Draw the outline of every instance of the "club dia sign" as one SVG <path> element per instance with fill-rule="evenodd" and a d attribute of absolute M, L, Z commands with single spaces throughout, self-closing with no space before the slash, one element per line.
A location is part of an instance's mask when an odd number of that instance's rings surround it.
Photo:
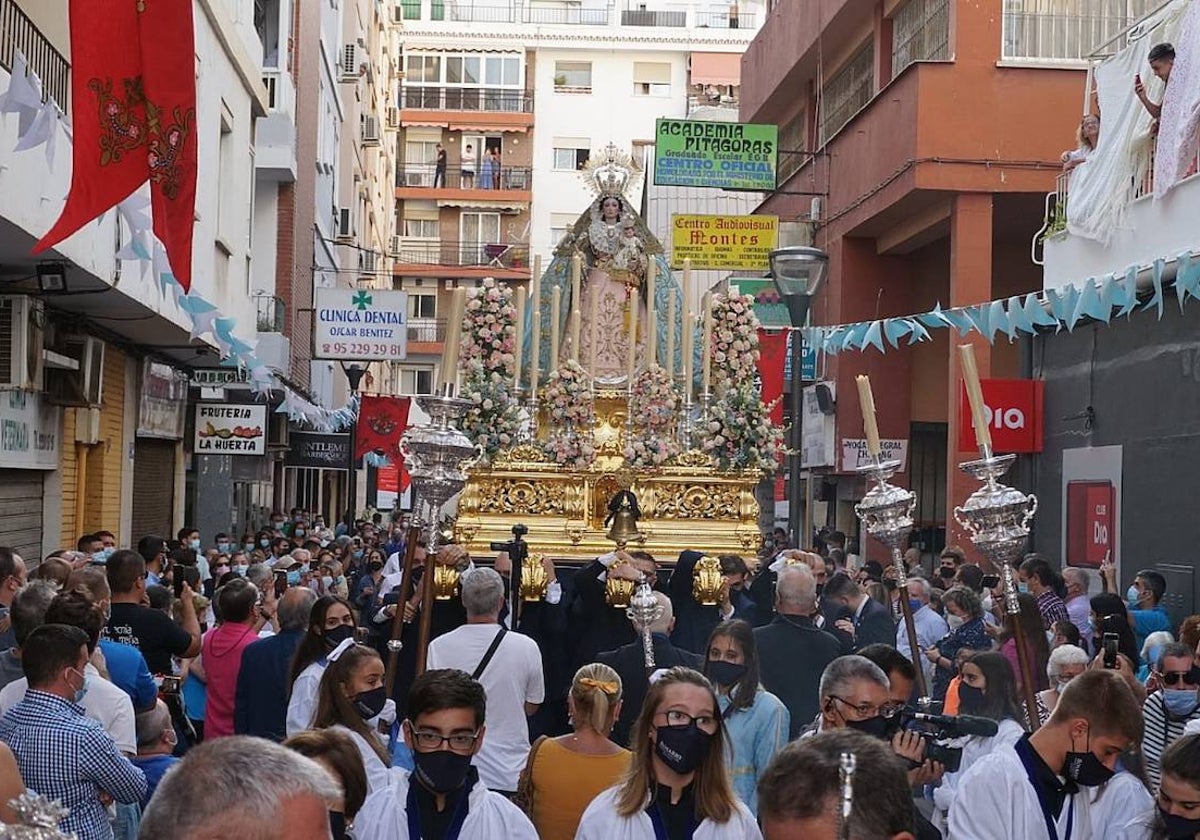
<path fill-rule="evenodd" d="M 671 267 L 678 269 L 683 267 L 685 259 L 690 260 L 693 269 L 745 270 L 764 271 L 769 269 L 769 253 L 777 247 L 778 235 L 778 217 L 763 215 L 734 216 L 673 214 L 672 219 Z"/>

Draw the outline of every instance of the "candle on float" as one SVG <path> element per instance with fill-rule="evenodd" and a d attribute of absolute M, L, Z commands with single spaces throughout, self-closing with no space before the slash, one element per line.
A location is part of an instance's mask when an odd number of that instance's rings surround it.
<path fill-rule="evenodd" d="M 711 377 L 712 338 L 713 324 L 712 295 L 706 293 L 703 305 L 704 316 L 702 338 L 702 393 L 710 393 Z"/>
<path fill-rule="evenodd" d="M 685 258 L 683 264 L 682 296 L 681 311 L 684 313 L 695 312 L 692 297 L 693 292 L 692 287 L 693 282 L 692 275 L 692 262 L 690 258 Z"/>
<path fill-rule="evenodd" d="M 630 300 L 630 310 L 628 346 L 627 374 L 629 388 L 633 385 L 637 353 L 637 330 L 638 312 L 636 297 Z"/>
<path fill-rule="evenodd" d="M 519 393 L 522 377 L 523 339 L 523 331 L 526 306 L 527 289 L 522 285 L 517 291 L 515 316 L 514 369 L 514 393 Z"/>
<path fill-rule="evenodd" d="M 694 389 L 694 333 L 696 322 L 695 314 L 687 305 L 687 299 L 685 294 L 682 343 L 684 393 L 686 402 L 690 402 Z"/>
<path fill-rule="evenodd" d="M 990 455 L 992 448 L 992 442 L 986 416 L 986 408 L 978 373 L 973 345 L 965 344 L 959 346 L 963 379 L 972 412 L 973 424 L 980 451 Z"/>
<path fill-rule="evenodd" d="M 559 363 L 560 337 L 560 314 L 562 291 L 561 286 L 555 286 L 552 291 L 551 320 L 551 351 L 549 373 L 557 370 Z"/>
<path fill-rule="evenodd" d="M 666 366 L 673 381 L 676 373 L 675 354 L 675 347 L 676 333 L 675 329 L 676 313 L 676 295 L 674 287 L 669 287 L 668 292 L 666 354 Z"/>
<path fill-rule="evenodd" d="M 578 362 L 580 357 L 579 347 L 581 330 L 581 310 L 577 307 L 572 309 L 569 323 L 570 325 L 570 340 L 571 344 L 569 357 L 572 362 Z"/>
<path fill-rule="evenodd" d="M 446 337 L 444 345 L 440 379 L 443 386 L 457 382 L 461 339 L 461 331 L 465 304 L 466 288 L 459 287 L 452 290 L 450 307 L 448 316 Z"/>
<path fill-rule="evenodd" d="M 579 351 L 581 312 L 581 300 L 580 302 L 582 259 L 580 253 L 576 251 L 572 256 L 570 272 L 571 278 L 571 310 L 569 323 L 570 357 L 571 361 L 578 361 L 581 355 Z"/>
<path fill-rule="evenodd" d="M 595 387 L 594 378 L 596 373 L 598 339 L 597 341 L 598 331 L 596 326 L 598 315 L 598 303 L 599 291 L 593 288 L 589 303 L 589 357 L 588 372 L 593 381 L 593 388 Z"/>
<path fill-rule="evenodd" d="M 860 404 L 867 444 L 868 452 L 872 457 L 880 456 L 882 451 L 877 423 L 876 412 L 870 380 L 867 375 L 857 375 L 856 379 L 860 400 Z"/>
<path fill-rule="evenodd" d="M 529 305 L 531 316 L 531 329 L 530 342 L 531 346 L 530 367 L 530 398 L 536 398 L 539 379 L 540 356 L 541 320 L 541 299 L 540 295 L 541 259 L 540 255 L 535 255 L 533 262 L 533 271 L 530 288 Z"/>
<path fill-rule="evenodd" d="M 657 319 L 655 285 L 657 270 L 657 264 L 653 255 L 648 262 L 646 273 L 646 283 L 648 314 L 646 330 L 647 334 L 647 368 L 655 367 L 657 360 Z"/>

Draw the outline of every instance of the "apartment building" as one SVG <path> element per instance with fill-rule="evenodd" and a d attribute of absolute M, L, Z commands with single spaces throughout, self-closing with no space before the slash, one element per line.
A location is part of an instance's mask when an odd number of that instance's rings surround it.
<path fill-rule="evenodd" d="M 1124 29 L 1140 12 L 1140 3 L 1113 5 L 1098 0 L 1017 0 L 972 4 L 938 0 L 825 0 L 801 4 L 775 4 L 742 62 L 740 119 L 780 126 L 780 185 L 758 211 L 815 223 L 816 244 L 830 254 L 828 280 L 813 304 L 812 323 L 830 325 L 924 312 L 934 308 L 975 304 L 1042 288 L 1041 272 L 1030 258 L 1029 243 L 1041 223 L 1045 193 L 1053 187 L 1063 149 L 1072 148 L 1083 105 L 1088 51 Z M 817 488 L 816 522 L 856 533 L 853 503 L 864 492 L 861 480 L 841 463 L 842 442 L 864 436 L 853 376 L 866 372 L 873 377 L 881 436 L 906 442 L 905 480 L 917 494 L 917 538 L 928 551 L 966 540 L 950 513 L 976 486 L 957 466 L 975 454 L 958 450 L 958 334 L 942 330 L 931 341 L 881 352 L 845 353 L 821 361 L 824 377 L 836 384 L 835 447 L 810 471 Z M 1016 344 L 999 339 L 992 345 L 974 337 L 982 377 L 1020 377 L 1029 373 Z"/>
<path fill-rule="evenodd" d="M 737 84 L 738 60 L 761 22 L 764 9 L 755 3 L 690 3 L 496 2 L 485 5 L 437 0 L 411 0 L 395 7 L 404 29 L 404 71 L 400 92 L 394 283 L 409 293 L 411 323 L 409 358 L 399 369 L 400 392 L 427 393 L 435 381 L 444 337 L 443 303 L 450 289 L 491 276 L 510 283 L 527 282 L 536 256 L 547 266 L 557 243 L 593 198 L 578 173 L 592 152 L 613 143 L 641 159 L 653 141 L 655 118 L 684 116 L 700 105 L 729 106 Z M 439 145 L 446 165 L 439 168 Z"/>

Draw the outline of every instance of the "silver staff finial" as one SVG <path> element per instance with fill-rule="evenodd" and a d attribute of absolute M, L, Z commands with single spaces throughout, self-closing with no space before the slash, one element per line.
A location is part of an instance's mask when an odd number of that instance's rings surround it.
<path fill-rule="evenodd" d="M 855 754 L 848 752 L 843 752 L 840 756 L 841 799 L 839 817 L 839 840 L 849 840 L 850 821 L 853 805 L 853 785 L 857 762 Z"/>

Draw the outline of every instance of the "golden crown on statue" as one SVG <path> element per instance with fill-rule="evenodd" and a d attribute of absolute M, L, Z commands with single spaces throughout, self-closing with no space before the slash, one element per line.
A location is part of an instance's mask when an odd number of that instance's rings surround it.
<path fill-rule="evenodd" d="M 616 194 L 624 195 L 636 175 L 642 171 L 641 165 L 628 154 L 610 142 L 601 152 L 591 155 L 581 171 L 581 176 L 596 195 Z"/>

